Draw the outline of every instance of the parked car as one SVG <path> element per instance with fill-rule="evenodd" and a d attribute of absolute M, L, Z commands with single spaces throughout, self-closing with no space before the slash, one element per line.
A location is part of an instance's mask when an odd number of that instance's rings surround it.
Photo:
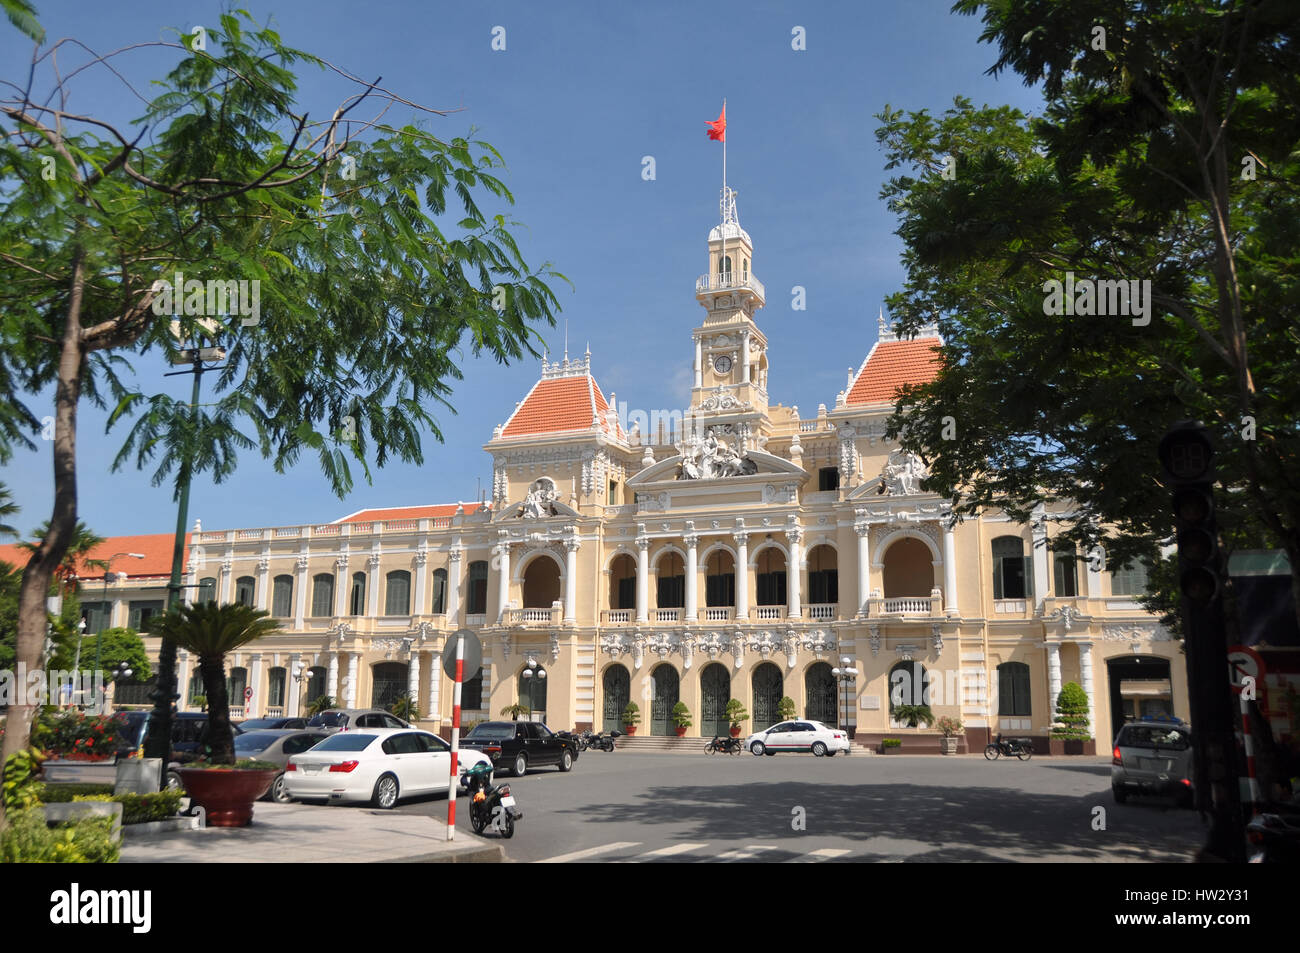
<path fill-rule="evenodd" d="M 332 733 L 321 729 L 293 730 L 277 730 L 269 729 L 241 733 L 235 740 L 235 754 L 238 759 L 249 758 L 273 763 L 284 769 L 292 755 L 307 751 Z M 284 789 L 284 770 L 280 771 L 263 799 L 286 803 L 292 800 Z"/>
<path fill-rule="evenodd" d="M 1114 800 L 1123 804 L 1131 794 L 1144 794 L 1174 796 L 1182 806 L 1191 806 L 1193 800 L 1192 773 L 1192 737 L 1190 728 L 1180 720 L 1169 718 L 1147 718 L 1125 724 L 1116 736 L 1112 756 L 1111 781 Z"/>
<path fill-rule="evenodd" d="M 450 745 L 438 736 L 419 730 L 383 729 L 335 731 L 307 751 L 290 757 L 284 776 L 283 790 L 288 797 L 299 800 L 332 803 L 368 801 L 378 808 L 391 809 L 400 798 L 447 790 L 450 771 Z M 460 773 L 477 764 L 492 762 L 485 754 L 463 750 L 460 754 Z"/>
<path fill-rule="evenodd" d="M 295 729 L 306 729 L 308 719 L 303 717 L 281 717 L 277 718 L 261 718 L 244 720 L 237 723 L 244 732 L 264 730 Z"/>
<path fill-rule="evenodd" d="M 322 728 L 332 731 L 346 731 L 359 729 L 400 728 L 408 729 L 413 728 L 409 723 L 381 709 L 329 709 L 313 716 L 308 720 L 306 728 Z"/>
<path fill-rule="evenodd" d="M 744 742 L 744 748 L 755 755 L 773 755 L 778 752 L 810 752 L 816 756 L 833 756 L 839 752 L 849 753 L 851 743 L 846 732 L 811 719 L 782 722 L 750 735 Z"/>
<path fill-rule="evenodd" d="M 540 722 L 506 722 L 485 722 L 475 726 L 461 742 L 463 748 L 482 752 L 490 758 L 494 767 L 508 767 L 516 777 L 522 776 L 530 766 L 556 765 L 563 772 L 570 771 L 578 756 L 577 746 L 569 733 L 556 734 Z"/>
<path fill-rule="evenodd" d="M 170 788 L 180 787 L 180 779 L 176 769 L 204 754 L 207 746 L 208 726 L 208 713 L 173 712 L 171 723 L 171 749 L 165 779 L 166 786 Z M 118 758 L 127 758 L 142 754 L 147 740 L 151 711 L 137 711 L 117 712 L 118 719 L 116 754 Z M 237 740 L 243 732 L 238 725 L 231 724 L 232 732 Z"/>

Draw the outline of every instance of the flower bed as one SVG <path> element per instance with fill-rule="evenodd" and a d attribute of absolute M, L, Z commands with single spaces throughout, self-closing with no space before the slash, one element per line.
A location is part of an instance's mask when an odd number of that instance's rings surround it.
<path fill-rule="evenodd" d="M 43 712 L 33 725 L 32 743 L 49 757 L 64 760 L 100 761 L 112 759 L 117 748 L 118 736 L 117 728 L 123 722 L 115 715 L 96 716 L 73 710 L 54 713 Z"/>

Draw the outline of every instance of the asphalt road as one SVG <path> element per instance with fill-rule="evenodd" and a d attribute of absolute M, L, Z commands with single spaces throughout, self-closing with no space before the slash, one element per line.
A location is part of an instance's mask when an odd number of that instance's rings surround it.
<path fill-rule="evenodd" d="M 805 755 L 768 756 L 584 752 L 570 774 L 546 767 L 509 781 L 523 815 L 513 838 L 503 842 L 510 861 L 679 862 L 762 860 L 766 862 L 887 861 L 1113 862 L 1190 860 L 1203 839 L 1199 816 L 1161 799 L 1135 799 L 1117 806 L 1110 796 L 1108 759 L 1037 757 L 1030 761 L 987 761 L 981 756 L 862 756 L 821 758 Z M 445 796 L 400 803 L 400 812 L 446 815 Z M 457 836 L 472 838 L 462 797 Z"/>

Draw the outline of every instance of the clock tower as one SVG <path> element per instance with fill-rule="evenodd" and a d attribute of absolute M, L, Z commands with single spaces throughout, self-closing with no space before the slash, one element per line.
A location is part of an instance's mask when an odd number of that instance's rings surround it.
<path fill-rule="evenodd" d="M 715 428 L 740 452 L 753 448 L 767 411 L 767 340 L 754 321 L 754 315 L 765 303 L 765 288 L 753 273 L 753 252 L 751 236 L 739 225 L 735 191 L 724 187 L 720 202 L 720 222 L 708 235 L 708 263 L 706 272 L 696 280 L 696 299 L 707 313 L 701 326 L 694 328 L 694 380 L 690 409 L 697 428 L 703 430 Z"/>

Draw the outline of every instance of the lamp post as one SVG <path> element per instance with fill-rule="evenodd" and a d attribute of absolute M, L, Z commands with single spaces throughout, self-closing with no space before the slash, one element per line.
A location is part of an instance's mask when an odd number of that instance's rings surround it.
<path fill-rule="evenodd" d="M 529 721 L 534 720 L 534 686 L 538 680 L 546 679 L 547 674 L 544 668 L 540 668 L 535 658 L 530 657 L 527 661 L 525 670 L 521 673 L 528 687 L 529 711 Z"/>
<path fill-rule="evenodd" d="M 299 660 L 293 663 L 291 673 L 293 678 L 298 685 L 299 711 L 297 714 L 301 715 L 305 703 L 304 690 L 304 683 L 309 681 L 310 677 L 310 672 L 309 668 L 304 661 Z"/>
<path fill-rule="evenodd" d="M 145 554 L 130 552 L 120 552 L 112 555 L 106 561 L 102 594 L 101 599 L 101 607 L 108 606 L 107 591 L 111 576 L 113 581 L 119 581 L 119 577 L 125 579 L 125 574 L 114 574 L 110 571 L 113 560 L 122 556 L 138 559 L 145 559 Z M 96 644 L 95 665 L 93 671 L 96 675 L 100 672 L 101 658 L 102 635 L 107 622 L 110 621 L 111 611 L 104 610 L 96 636 Z M 96 691 L 96 697 L 95 714 L 102 714 L 100 702 L 100 692 Z"/>
<path fill-rule="evenodd" d="M 841 667 L 832 668 L 832 674 L 843 688 L 843 696 L 844 706 L 842 710 L 841 725 L 842 730 L 848 735 L 849 731 L 847 714 L 850 708 L 850 687 L 859 673 L 857 669 L 851 666 L 852 660 L 848 657 L 840 657 Z"/>
<path fill-rule="evenodd" d="M 133 674 L 133 670 L 126 661 L 121 661 L 105 682 L 104 691 L 102 698 L 102 702 L 98 707 L 97 714 L 103 714 L 103 707 L 105 707 L 107 699 L 107 686 L 123 678 L 130 678 Z"/>

